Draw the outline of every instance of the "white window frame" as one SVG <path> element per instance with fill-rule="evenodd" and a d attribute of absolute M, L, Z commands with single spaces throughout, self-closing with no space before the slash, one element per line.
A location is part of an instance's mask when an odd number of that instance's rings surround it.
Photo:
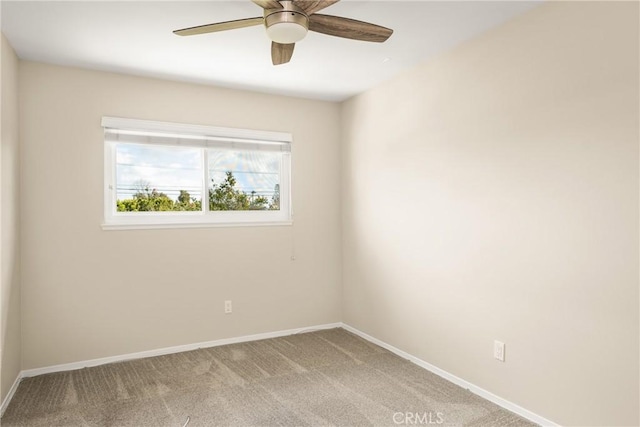
<path fill-rule="evenodd" d="M 105 131 L 104 148 L 104 221 L 101 227 L 105 230 L 172 228 L 190 228 L 230 226 L 276 226 L 292 224 L 291 190 L 291 159 L 292 137 L 291 133 L 217 127 L 110 117 L 102 117 L 102 125 Z M 143 144 L 153 146 L 164 145 L 197 147 L 203 149 L 202 212 L 118 212 L 116 207 L 117 193 L 115 189 L 116 171 L 116 151 L 117 139 L 123 137 L 123 142 Z M 280 210 L 276 211 L 263 210 L 249 211 L 209 211 L 209 198 L 208 149 L 212 147 L 237 150 L 246 149 L 252 151 L 261 147 L 281 150 L 280 185 Z M 154 136 L 164 139 L 162 144 L 151 142 Z"/>

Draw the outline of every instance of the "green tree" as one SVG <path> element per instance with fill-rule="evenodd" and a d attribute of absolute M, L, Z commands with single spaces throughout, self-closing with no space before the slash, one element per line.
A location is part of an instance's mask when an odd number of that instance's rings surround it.
<path fill-rule="evenodd" d="M 259 210 L 266 210 L 269 202 L 266 197 L 257 195 L 254 190 L 249 194 L 235 188 L 237 182 L 231 171 L 227 171 L 225 176 L 225 180 L 219 184 L 215 184 L 214 180 L 212 180 L 213 185 L 209 192 L 209 208 L 212 211 Z"/>
<path fill-rule="evenodd" d="M 180 193 L 178 197 L 177 201 L 174 205 L 174 211 L 200 211 L 202 208 L 201 202 L 195 198 L 191 197 L 188 191 L 184 190 L 180 190 Z"/>
<path fill-rule="evenodd" d="M 201 202 L 191 197 L 187 190 L 180 190 L 180 194 L 177 202 L 173 200 L 166 194 L 150 188 L 150 183 L 140 180 L 135 184 L 136 191 L 131 199 L 117 200 L 117 212 L 124 212 L 167 211 L 197 211 L 201 210 Z"/>
<path fill-rule="evenodd" d="M 190 195 L 188 191 L 184 190 L 180 190 L 180 193 L 177 200 L 178 200 L 178 203 L 187 204 L 191 201 Z"/>
<path fill-rule="evenodd" d="M 135 185 L 136 191 L 134 194 L 132 199 L 118 200 L 117 203 L 117 210 L 121 212 L 123 211 L 128 212 L 159 211 L 169 211 L 173 210 L 173 200 L 166 195 L 166 194 L 150 188 L 150 183 L 140 179 Z"/>
<path fill-rule="evenodd" d="M 279 184 L 276 184 L 274 188 L 274 193 L 271 199 L 271 201 L 269 205 L 269 210 L 280 210 L 280 188 Z"/>
<path fill-rule="evenodd" d="M 214 211 L 261 210 L 279 210 L 279 186 L 276 184 L 274 196 L 270 200 L 266 197 L 259 195 L 254 191 L 248 194 L 235 188 L 237 182 L 232 172 L 226 172 L 224 181 L 216 185 L 212 179 L 213 186 L 209 191 L 209 210 Z M 150 183 L 140 180 L 136 185 L 136 191 L 131 199 L 117 200 L 117 212 L 171 211 L 202 211 L 202 202 L 190 196 L 188 190 L 180 190 L 176 202 L 165 194 L 150 187 Z"/>

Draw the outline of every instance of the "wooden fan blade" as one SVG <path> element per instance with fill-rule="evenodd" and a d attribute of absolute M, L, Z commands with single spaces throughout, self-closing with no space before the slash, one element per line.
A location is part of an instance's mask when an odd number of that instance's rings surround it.
<path fill-rule="evenodd" d="M 238 20 L 216 23 L 193 27 L 186 28 L 173 31 L 174 34 L 182 36 L 186 36 L 209 33 L 253 26 L 262 24 L 264 21 L 264 17 L 256 17 L 254 18 L 250 18 Z"/>
<path fill-rule="evenodd" d="M 280 65 L 289 62 L 293 54 L 295 44 L 283 44 L 272 42 L 271 51 L 272 61 L 273 65 Z"/>
<path fill-rule="evenodd" d="M 309 17 L 309 30 L 329 35 L 357 40 L 375 42 L 385 42 L 392 34 L 394 30 L 373 24 L 342 17 L 318 14 L 314 14 Z"/>
<path fill-rule="evenodd" d="M 340 0 L 295 0 L 294 4 L 301 9 L 308 15 L 310 15 L 319 11 L 338 2 Z"/>
<path fill-rule="evenodd" d="M 284 7 L 276 0 L 252 0 L 253 2 L 264 9 L 281 9 Z"/>

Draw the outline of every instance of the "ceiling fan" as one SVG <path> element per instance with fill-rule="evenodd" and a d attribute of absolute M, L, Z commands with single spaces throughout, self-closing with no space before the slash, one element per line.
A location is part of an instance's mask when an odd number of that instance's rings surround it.
<path fill-rule="evenodd" d="M 340 0 L 251 0 L 256 4 L 264 9 L 263 17 L 258 17 L 222 22 L 175 30 L 174 33 L 181 36 L 195 35 L 228 30 L 264 24 L 267 34 L 272 41 L 271 53 L 273 66 L 289 62 L 293 54 L 295 43 L 303 39 L 309 30 L 325 34 L 345 38 L 373 42 L 385 42 L 391 35 L 394 30 L 373 24 L 342 17 L 319 14 L 317 12 L 339 1 Z"/>

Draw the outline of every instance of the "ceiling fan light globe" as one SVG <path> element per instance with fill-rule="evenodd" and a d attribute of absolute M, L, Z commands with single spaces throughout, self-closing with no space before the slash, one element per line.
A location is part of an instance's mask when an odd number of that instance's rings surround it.
<path fill-rule="evenodd" d="M 303 39 L 306 35 L 308 31 L 306 27 L 294 22 L 282 22 L 273 24 L 266 28 L 267 34 L 270 39 L 276 43 L 287 44 L 295 43 Z"/>

